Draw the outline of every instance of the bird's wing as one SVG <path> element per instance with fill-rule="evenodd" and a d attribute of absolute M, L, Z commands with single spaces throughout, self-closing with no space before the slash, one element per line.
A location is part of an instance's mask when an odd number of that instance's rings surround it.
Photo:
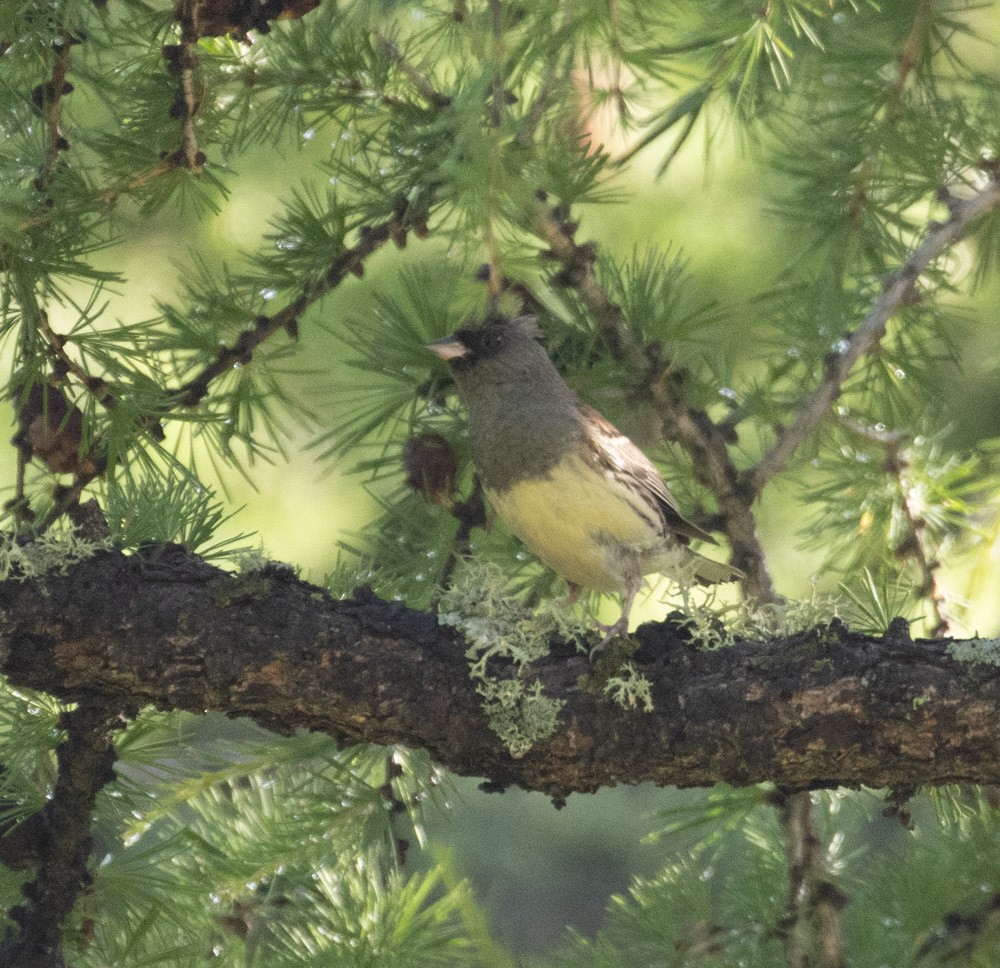
<path fill-rule="evenodd" d="M 711 535 L 686 520 L 681 514 L 676 502 L 656 468 L 639 448 L 596 410 L 580 402 L 579 407 L 584 437 L 590 459 L 594 465 L 612 474 L 626 486 L 635 490 L 661 518 L 667 531 L 687 544 L 686 539 L 696 539 L 713 544 L 717 543 Z"/>

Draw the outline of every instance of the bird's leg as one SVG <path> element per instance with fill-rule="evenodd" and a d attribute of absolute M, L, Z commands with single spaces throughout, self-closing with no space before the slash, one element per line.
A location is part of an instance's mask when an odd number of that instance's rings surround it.
<path fill-rule="evenodd" d="M 582 589 L 578 584 L 568 581 L 567 582 L 569 593 L 564 603 L 564 607 L 571 607 L 577 603 L 580 597 Z"/>
<path fill-rule="evenodd" d="M 605 649 L 612 639 L 620 635 L 627 633 L 628 629 L 630 611 L 636 596 L 642 584 L 642 576 L 638 574 L 629 577 L 626 589 L 626 594 L 623 604 L 622 614 L 616 622 L 610 626 L 597 623 L 599 629 L 605 632 L 604 637 L 591 651 L 589 656 L 592 662 L 596 655 Z"/>

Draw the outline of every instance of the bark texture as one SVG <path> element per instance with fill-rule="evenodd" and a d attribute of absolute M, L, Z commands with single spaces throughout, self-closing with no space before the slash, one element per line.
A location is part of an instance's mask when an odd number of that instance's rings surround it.
<path fill-rule="evenodd" d="M 947 640 L 913 641 L 900 620 L 881 639 L 857 635 L 838 623 L 787 638 L 743 642 L 716 652 L 702 651 L 671 621 L 640 627 L 635 665 L 653 684 L 654 712 L 626 711 L 605 699 L 588 659 L 555 642 L 552 656 L 532 669 L 550 697 L 566 699 L 556 734 L 514 760 L 489 728 L 468 672 L 461 637 L 429 615 L 363 591 L 341 602 L 278 566 L 247 576 L 230 576 L 176 547 L 131 556 L 105 552 L 70 568 L 67 574 L 0 584 L 0 670 L 11 682 L 82 702 L 132 711 L 144 705 L 245 716 L 283 734 L 301 728 L 326 732 L 344 743 L 395 743 L 427 749 L 438 762 L 459 774 L 485 777 L 495 788 L 513 784 L 559 797 L 625 782 L 704 786 L 720 781 L 740 785 L 769 780 L 788 791 L 840 785 L 911 789 L 918 785 L 960 781 L 1000 785 L 1000 667 L 986 662 L 971 664 L 948 657 Z"/>

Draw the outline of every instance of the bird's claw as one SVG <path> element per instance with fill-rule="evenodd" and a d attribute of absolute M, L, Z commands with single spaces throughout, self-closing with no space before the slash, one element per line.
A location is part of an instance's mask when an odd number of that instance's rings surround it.
<path fill-rule="evenodd" d="M 592 663 L 594 658 L 606 648 L 614 638 L 627 633 L 628 629 L 628 617 L 624 615 L 612 625 L 605 625 L 602 623 L 597 623 L 597 628 L 605 633 L 601 641 L 590 650 L 589 658 Z"/>

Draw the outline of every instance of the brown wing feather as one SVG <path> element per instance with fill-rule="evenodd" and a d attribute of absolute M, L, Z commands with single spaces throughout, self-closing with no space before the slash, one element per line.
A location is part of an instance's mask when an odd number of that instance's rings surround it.
<path fill-rule="evenodd" d="M 590 457 L 594 464 L 611 473 L 637 492 L 659 516 L 666 530 L 685 544 L 692 538 L 713 544 L 717 543 L 711 535 L 684 519 L 673 497 L 655 466 L 637 446 L 596 410 L 582 403 L 579 407 L 585 439 Z"/>

